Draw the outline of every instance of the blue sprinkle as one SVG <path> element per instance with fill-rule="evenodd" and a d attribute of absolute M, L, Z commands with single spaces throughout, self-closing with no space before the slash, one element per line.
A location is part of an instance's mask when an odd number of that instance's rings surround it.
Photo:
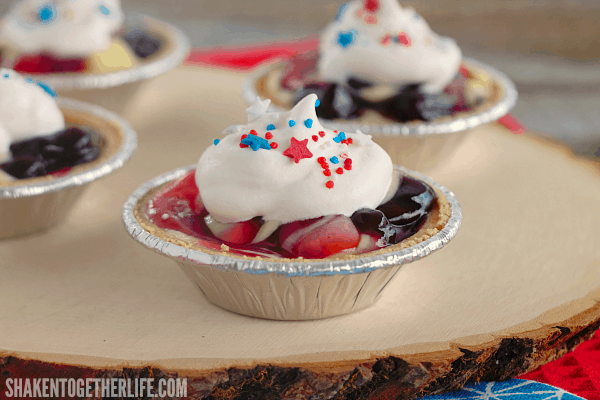
<path fill-rule="evenodd" d="M 274 124 L 270 124 L 267 126 L 267 130 L 275 130 L 276 128 Z"/>
<path fill-rule="evenodd" d="M 45 4 L 45 5 L 41 7 L 38 11 L 38 19 L 42 22 L 51 22 L 56 16 L 56 11 L 53 5 L 51 4 Z"/>
<path fill-rule="evenodd" d="M 339 162 L 338 158 L 335 156 L 330 158 L 330 162 L 334 164 L 338 164 Z"/>
<path fill-rule="evenodd" d="M 9 74 L 4 74 L 4 78 L 9 78 Z"/>
<path fill-rule="evenodd" d="M 110 10 L 104 5 L 101 5 L 99 8 L 100 11 L 103 15 L 108 16 L 110 14 Z"/>
<path fill-rule="evenodd" d="M 304 121 L 304 125 L 308 128 L 311 128 L 313 124 L 313 120 L 311 119 L 307 119 Z"/>
<path fill-rule="evenodd" d="M 337 44 L 341 46 L 342 48 L 346 48 L 352 44 L 355 40 L 357 35 L 357 31 L 353 29 L 347 32 L 341 31 L 338 33 Z"/>
<path fill-rule="evenodd" d="M 33 82 L 33 79 L 31 78 L 26 78 L 26 82 L 31 83 Z"/>
<path fill-rule="evenodd" d="M 251 150 L 257 151 L 260 149 L 271 150 L 270 144 L 269 144 L 267 140 L 261 137 L 259 137 L 253 134 L 249 134 L 246 138 L 241 140 L 241 143 L 249 146 L 253 149 Z"/>
<path fill-rule="evenodd" d="M 332 139 L 337 143 L 339 143 L 346 138 L 344 132 L 340 132 L 337 136 Z"/>
<path fill-rule="evenodd" d="M 295 126 L 296 122 L 294 120 L 290 120 L 288 123 L 290 127 L 291 127 Z"/>
<path fill-rule="evenodd" d="M 345 3 L 341 5 L 335 18 L 336 21 L 340 21 L 343 15 L 347 9 L 349 4 Z"/>
<path fill-rule="evenodd" d="M 320 105 L 320 101 L 318 98 L 315 103 L 315 107 L 319 107 Z"/>
<path fill-rule="evenodd" d="M 218 139 L 214 139 L 213 142 L 214 145 L 216 145 L 221 141 Z"/>
<path fill-rule="evenodd" d="M 52 90 L 49 86 L 42 82 L 37 82 L 38 87 L 39 86 L 47 92 L 50 96 L 55 97 L 57 96 L 53 89 Z"/>

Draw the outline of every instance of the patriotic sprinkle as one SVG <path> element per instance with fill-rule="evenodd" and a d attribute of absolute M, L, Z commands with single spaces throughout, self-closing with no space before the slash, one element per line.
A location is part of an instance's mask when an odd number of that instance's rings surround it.
<path fill-rule="evenodd" d="M 295 126 L 296 122 L 293 120 L 289 120 L 288 123 L 290 127 L 291 127 Z"/>
<path fill-rule="evenodd" d="M 315 107 L 319 107 L 320 105 L 320 101 L 318 98 L 315 103 Z"/>
<path fill-rule="evenodd" d="M 290 147 L 283 152 L 283 155 L 293 158 L 295 163 L 298 163 L 301 159 L 308 158 L 312 158 L 313 154 L 307 149 L 308 139 L 306 139 L 299 141 L 292 136 Z"/>
<path fill-rule="evenodd" d="M 340 167 L 341 168 L 337 168 L 336 171 L 336 173 L 341 175 L 342 173 L 343 175 L 344 169 Z"/>
<path fill-rule="evenodd" d="M 319 131 L 319 136 L 324 137 L 325 136 L 325 132 L 323 131 Z"/>
<path fill-rule="evenodd" d="M 333 181 L 329 181 L 326 183 L 326 187 L 330 189 L 334 187 L 334 183 Z"/>
<path fill-rule="evenodd" d="M 272 149 L 276 149 L 278 146 L 279 145 L 275 142 L 272 142 L 270 145 L 270 146 Z"/>
<path fill-rule="evenodd" d="M 274 124 L 269 124 L 266 129 L 269 130 L 275 130 L 276 128 Z"/>
<path fill-rule="evenodd" d="M 269 150 L 271 149 L 271 147 L 267 140 L 263 138 L 257 136 L 251 133 L 251 134 L 247 136 L 248 137 L 242 139 L 241 143 L 249 146 L 253 149 L 251 150 L 257 151 L 262 148 L 262 149 Z"/>
<path fill-rule="evenodd" d="M 216 145 L 221 141 L 218 139 L 214 139 L 213 142 L 214 145 Z"/>
<path fill-rule="evenodd" d="M 323 173 L 324 175 L 329 177 L 330 175 L 331 177 L 331 171 L 329 169 L 325 169 L 324 171 L 323 169 Z"/>
<path fill-rule="evenodd" d="M 316 135 L 312 135 L 312 140 L 315 142 L 317 142 L 319 137 Z"/>
<path fill-rule="evenodd" d="M 269 140 L 272 139 L 273 136 L 271 132 L 266 132 L 265 137 L 265 138 Z"/>
<path fill-rule="evenodd" d="M 340 132 L 337 136 L 333 138 L 334 142 L 339 143 L 343 141 L 346 137 L 344 132 Z"/>
<path fill-rule="evenodd" d="M 308 128 L 311 128 L 313 124 L 313 120 L 311 119 L 307 119 L 304 121 L 304 125 Z"/>
<path fill-rule="evenodd" d="M 334 164 L 338 164 L 339 162 L 338 157 L 334 156 L 330 158 L 330 162 Z"/>

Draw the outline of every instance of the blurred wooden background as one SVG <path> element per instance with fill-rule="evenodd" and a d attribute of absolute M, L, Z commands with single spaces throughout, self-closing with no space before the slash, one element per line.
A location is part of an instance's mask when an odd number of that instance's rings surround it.
<path fill-rule="evenodd" d="M 583 154 L 600 154 L 600 0 L 404 0 L 400 4 L 413 7 L 422 14 L 436 32 L 455 38 L 466 55 L 489 63 L 504 71 L 516 82 L 521 97 L 514 113 L 533 129 L 543 131 L 566 142 Z M 302 0 L 298 1 L 252 0 L 122 0 L 125 11 L 136 11 L 158 16 L 179 26 L 190 36 L 195 47 L 216 47 L 237 44 L 267 42 L 301 37 L 317 33 L 330 21 L 343 1 Z M 7 10 L 12 0 L 0 0 L 0 14 Z"/>

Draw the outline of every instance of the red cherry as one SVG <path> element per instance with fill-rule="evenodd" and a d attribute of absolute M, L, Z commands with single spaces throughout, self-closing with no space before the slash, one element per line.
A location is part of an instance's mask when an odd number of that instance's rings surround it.
<path fill-rule="evenodd" d="M 360 235 L 350 218 L 342 215 L 329 215 L 321 218 L 293 222 L 282 226 L 280 233 L 280 241 L 282 248 L 298 257 L 311 258 L 322 258 L 348 250 L 356 248 L 359 242 Z"/>
<path fill-rule="evenodd" d="M 256 218 L 251 220 L 230 224 L 228 228 L 222 231 L 213 233 L 217 238 L 228 243 L 235 244 L 247 244 L 252 242 L 261 226 L 260 218 Z"/>

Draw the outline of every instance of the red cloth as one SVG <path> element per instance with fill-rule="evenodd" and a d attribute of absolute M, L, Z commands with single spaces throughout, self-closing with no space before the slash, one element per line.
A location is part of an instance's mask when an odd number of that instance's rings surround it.
<path fill-rule="evenodd" d="M 553 362 L 547 364 L 536 370 L 521 376 L 518 378 L 531 380 L 559 387 L 589 400 L 600 400 L 600 333 L 596 332 L 595 336 L 590 340 L 580 345 L 576 350 Z M 239 47 L 234 47 L 215 49 L 197 49 L 191 52 L 185 65 L 211 65 L 222 68 L 237 70 L 249 70 L 263 62 L 275 58 L 288 57 L 296 53 L 308 52 L 318 46 L 318 38 L 310 37 L 301 40 Z M 520 134 L 528 130 L 511 113 L 498 120 L 501 124 L 515 134 Z"/>

